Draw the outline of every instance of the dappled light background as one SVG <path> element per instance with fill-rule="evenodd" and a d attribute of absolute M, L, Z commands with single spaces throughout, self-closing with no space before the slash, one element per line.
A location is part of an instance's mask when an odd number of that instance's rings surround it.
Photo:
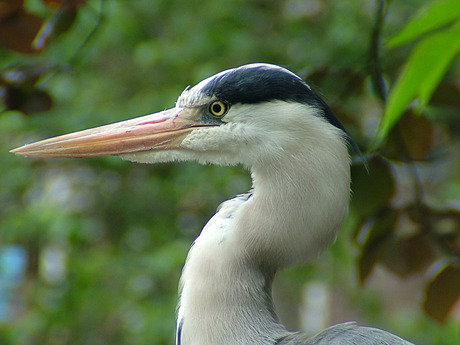
<path fill-rule="evenodd" d="M 380 26 L 376 24 L 379 1 L 287 0 L 280 1 L 132 0 L 42 1 L 10 1 L 11 8 L 0 12 L 0 93 L 3 109 L 0 122 L 0 345 L 42 344 L 129 345 L 173 344 L 178 280 L 189 247 L 220 202 L 250 188 L 250 175 L 239 167 L 200 166 L 194 163 L 147 165 L 129 163 L 115 157 L 80 159 L 26 159 L 7 153 L 10 149 L 40 139 L 138 116 L 172 107 L 181 90 L 219 71 L 250 62 L 267 62 L 282 65 L 309 79 L 329 103 L 367 156 L 385 104 L 370 76 L 376 72 L 390 89 L 402 70 L 415 43 L 391 49 L 385 46 L 386 39 L 400 30 L 410 17 L 430 1 L 391 2 Z M 393 332 L 421 345 L 459 344 L 460 244 L 460 166 L 458 140 L 460 125 L 460 65 L 457 56 L 421 117 L 408 109 L 376 154 L 367 157 L 370 174 L 357 157 L 353 170 L 353 203 L 337 242 L 326 253 L 307 264 L 281 273 L 273 286 L 278 312 L 289 327 L 313 333 L 334 323 L 354 320 Z M 377 25 L 380 38 L 379 66 L 371 72 L 372 38 Z M 423 307 L 430 287 L 439 292 L 432 299 L 440 308 Z M 28 37 L 25 33 L 16 27 L 32 29 Z"/>

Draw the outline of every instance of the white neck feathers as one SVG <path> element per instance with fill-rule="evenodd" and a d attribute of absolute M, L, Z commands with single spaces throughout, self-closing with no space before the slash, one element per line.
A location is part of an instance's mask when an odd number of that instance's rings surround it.
<path fill-rule="evenodd" d="M 318 137 L 305 139 L 305 141 L 314 140 L 314 144 L 306 142 L 298 146 L 311 149 L 295 151 L 281 159 L 252 166 L 253 192 L 251 196 L 241 196 L 224 203 L 218 212 L 205 227 L 189 253 L 181 280 L 181 304 L 178 314 L 178 323 L 180 330 L 180 345 L 208 345 L 273 344 L 276 340 L 288 333 L 276 318 L 271 301 L 271 282 L 277 270 L 309 258 L 321 252 L 334 240 L 347 209 L 350 183 L 349 162 L 345 141 L 338 133 L 332 133 L 319 143 Z"/>

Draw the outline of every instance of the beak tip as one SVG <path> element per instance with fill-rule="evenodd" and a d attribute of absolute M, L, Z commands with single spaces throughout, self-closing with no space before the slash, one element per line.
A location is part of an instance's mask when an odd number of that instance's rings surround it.
<path fill-rule="evenodd" d="M 20 151 L 20 147 L 19 147 L 17 148 L 16 148 L 9 150 L 9 154 L 10 153 L 17 155 L 22 155 Z"/>
<path fill-rule="evenodd" d="M 40 151 L 35 150 L 27 145 L 24 145 L 19 147 L 9 150 L 11 151 L 8 152 L 18 156 L 29 157 L 41 157 Z"/>

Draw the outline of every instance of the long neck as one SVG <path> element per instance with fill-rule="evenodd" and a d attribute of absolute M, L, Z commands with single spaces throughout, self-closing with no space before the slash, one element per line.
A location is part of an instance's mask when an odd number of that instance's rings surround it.
<path fill-rule="evenodd" d="M 204 240 L 201 236 L 196 242 L 189 255 L 182 278 L 181 304 L 178 317 L 178 334 L 181 345 L 235 345 L 246 344 L 250 345 L 273 344 L 275 340 L 288 333 L 277 319 L 273 308 L 270 291 L 272 279 L 272 273 L 264 272 L 259 267 L 251 266 L 241 257 L 242 253 L 232 252 L 226 249 L 228 244 L 217 242 L 217 238 Z M 210 248 L 208 240 L 215 246 Z"/>
<path fill-rule="evenodd" d="M 252 168 L 253 192 L 251 196 L 241 196 L 225 202 L 218 212 L 205 227 L 189 253 L 181 280 L 181 303 L 178 315 L 178 333 L 181 345 L 206 345 L 273 344 L 288 332 L 276 317 L 271 298 L 271 283 L 277 270 L 310 257 L 319 253 L 334 239 L 347 208 L 349 191 L 349 164 L 345 145 L 340 146 L 342 160 L 332 160 L 329 166 L 322 161 L 320 166 L 315 164 L 317 152 L 308 152 L 285 158 L 282 162 Z"/>

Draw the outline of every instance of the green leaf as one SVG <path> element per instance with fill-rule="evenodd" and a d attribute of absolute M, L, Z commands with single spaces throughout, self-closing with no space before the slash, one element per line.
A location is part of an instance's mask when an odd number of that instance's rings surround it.
<path fill-rule="evenodd" d="M 445 0 L 443 1 L 434 1 L 427 6 L 422 8 L 406 25 L 406 26 L 393 36 L 389 40 L 387 43 L 388 47 L 395 47 L 413 40 L 432 30 L 440 27 L 460 17 L 460 1 L 456 0 Z"/>
<path fill-rule="evenodd" d="M 460 24 L 438 33 L 431 35 L 419 43 L 412 52 L 406 64 L 405 70 L 401 74 L 394 86 L 390 91 L 387 104 L 373 144 L 374 148 L 378 147 L 385 138 L 389 131 L 399 119 L 409 105 L 416 97 L 420 97 L 420 106 L 422 107 L 426 105 L 435 89 L 448 68 L 452 60 L 460 49 Z"/>

